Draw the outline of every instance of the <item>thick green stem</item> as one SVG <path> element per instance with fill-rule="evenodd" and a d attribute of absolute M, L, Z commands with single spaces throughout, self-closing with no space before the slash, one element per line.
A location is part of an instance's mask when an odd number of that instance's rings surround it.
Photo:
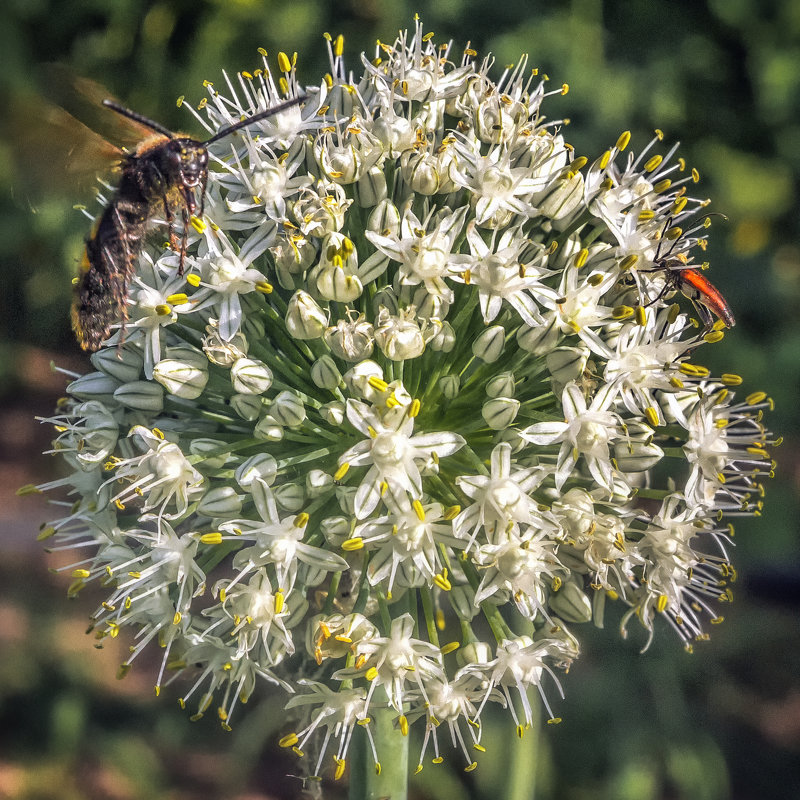
<path fill-rule="evenodd" d="M 395 724 L 397 712 L 390 708 L 373 708 L 370 727 L 380 766 L 376 767 L 375 761 L 366 730 L 358 729 L 354 732 L 350 750 L 350 783 L 349 800 L 405 800 L 407 796 L 409 736 L 403 734 Z"/>
<path fill-rule="evenodd" d="M 534 800 L 536 793 L 536 780 L 540 742 L 541 711 L 534 699 L 532 703 L 533 717 L 531 726 L 521 738 L 514 736 L 514 741 L 509 743 L 509 767 L 508 778 L 505 795 L 506 800 Z"/>

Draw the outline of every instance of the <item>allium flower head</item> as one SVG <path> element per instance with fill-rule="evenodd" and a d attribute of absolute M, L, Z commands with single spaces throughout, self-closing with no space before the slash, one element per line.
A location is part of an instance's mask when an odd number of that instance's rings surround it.
<path fill-rule="evenodd" d="M 176 254 L 151 246 L 137 265 L 125 341 L 118 334 L 91 359 L 97 371 L 75 378 L 51 423 L 69 475 L 38 488 L 68 493 L 42 534 L 77 550 L 71 593 L 95 578 L 111 592 L 93 621 L 100 637 L 131 627 L 138 637 L 122 671 L 129 669 L 145 646 L 166 646 L 157 687 L 170 671 L 200 716 L 215 702 L 223 726 L 264 681 L 281 691 L 298 727 L 281 741 L 299 753 L 310 737 L 319 736 L 317 774 L 327 751 L 341 776 L 354 730 L 371 727 L 371 713 L 390 709 L 402 733 L 417 725 L 437 758 L 444 729 L 468 763 L 480 739 L 479 717 L 489 702 L 506 708 L 520 732 L 533 721 L 529 693 L 562 692 L 555 674 L 579 656 L 577 626 L 617 612 L 624 632 L 637 620 L 646 644 L 665 618 L 687 645 L 703 637 L 720 601 L 730 599 L 726 515 L 759 513 L 760 476 L 772 470 L 762 413 L 770 401 L 761 394 L 737 397 L 737 375 L 714 377 L 698 363 L 700 346 L 723 338 L 724 322 L 699 326 L 672 273 L 706 243 L 706 201 L 694 197 L 695 176 L 657 136 L 638 157 L 627 155 L 627 133 L 590 160 L 576 154 L 545 107 L 568 87 L 551 90 L 524 59 L 493 82 L 493 60 L 435 44 L 419 23 L 349 72 L 339 40 L 330 42 L 331 74 L 303 88 L 294 61 L 279 53 L 277 73 L 264 65 L 213 87 L 197 118 L 209 132 L 293 97 L 306 101 L 213 144 L 204 218 L 192 227 L 184 277 L 176 276 Z"/>

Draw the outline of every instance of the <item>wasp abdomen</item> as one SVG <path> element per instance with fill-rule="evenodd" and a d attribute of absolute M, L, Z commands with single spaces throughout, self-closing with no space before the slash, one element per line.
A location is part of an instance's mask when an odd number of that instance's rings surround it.
<path fill-rule="evenodd" d="M 143 246 L 143 240 L 152 205 L 150 201 L 143 196 L 137 181 L 125 170 L 119 188 L 99 219 L 93 234 L 86 244 L 83 260 L 75 288 L 72 312 L 72 324 L 81 347 L 86 350 L 97 350 L 109 334 L 112 325 L 120 316 L 124 324 L 127 317 L 127 297 L 128 283 L 135 269 L 135 262 Z"/>

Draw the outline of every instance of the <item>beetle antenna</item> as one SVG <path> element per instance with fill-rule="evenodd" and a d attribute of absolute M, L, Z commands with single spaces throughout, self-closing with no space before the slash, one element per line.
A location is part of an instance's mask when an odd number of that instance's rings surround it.
<path fill-rule="evenodd" d="M 203 143 L 206 146 L 240 129 L 301 103 L 307 99 L 306 94 L 289 100 L 246 118 L 232 125 L 225 127 Z"/>
<path fill-rule="evenodd" d="M 175 134 L 171 131 L 158 123 L 113 101 L 108 99 L 103 99 L 102 104 L 119 114 L 132 120 L 152 130 L 157 133 L 164 135 L 171 139 L 175 139 Z"/>

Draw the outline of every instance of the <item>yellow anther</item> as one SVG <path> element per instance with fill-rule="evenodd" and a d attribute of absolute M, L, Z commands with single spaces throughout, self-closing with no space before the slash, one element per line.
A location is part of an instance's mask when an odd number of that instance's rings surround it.
<path fill-rule="evenodd" d="M 221 532 L 213 532 L 211 533 L 202 534 L 200 538 L 200 542 L 204 544 L 211 545 L 217 545 L 221 544 L 223 540 L 223 536 Z"/>
<path fill-rule="evenodd" d="M 341 546 L 344 551 L 350 552 L 359 550 L 363 549 L 364 545 L 362 537 L 354 537 L 344 541 Z"/>
<path fill-rule="evenodd" d="M 188 296 L 184 293 L 175 293 L 167 297 L 167 302 L 173 305 L 179 305 L 188 302 Z"/>
<path fill-rule="evenodd" d="M 478 766 L 477 762 L 473 761 L 471 764 L 464 768 L 464 772 L 470 772 L 474 771 L 477 767 Z"/>
<path fill-rule="evenodd" d="M 663 161 L 663 157 L 660 155 L 654 155 L 645 163 L 644 168 L 644 172 L 652 172 L 660 166 Z"/>
<path fill-rule="evenodd" d="M 308 512 L 300 512 L 295 518 L 293 523 L 294 527 L 299 528 L 303 528 L 307 525 L 310 518 Z"/>
<path fill-rule="evenodd" d="M 647 320 L 646 311 L 645 307 L 639 305 L 635 309 L 636 324 L 642 327 L 646 326 Z"/>
<path fill-rule="evenodd" d="M 154 310 L 158 316 L 169 316 L 172 312 L 172 307 L 168 304 L 157 304 Z"/>
<path fill-rule="evenodd" d="M 447 572 L 446 568 L 441 571 L 443 572 L 434 576 L 434 584 L 438 587 L 444 591 L 449 591 L 452 589 L 452 585 L 447 576 Z"/>
<path fill-rule="evenodd" d="M 372 666 L 366 671 L 364 675 L 365 679 L 371 682 L 377 678 L 379 674 L 376 667 Z"/>
<path fill-rule="evenodd" d="M 409 725 L 407 717 L 403 714 L 401 714 L 398 721 L 399 727 L 401 732 L 403 736 L 407 736 L 409 729 Z"/>
<path fill-rule="evenodd" d="M 190 274 L 186 275 L 186 282 L 195 288 L 199 287 L 201 283 L 201 279 L 199 275 L 195 273 Z"/>
<path fill-rule="evenodd" d="M 333 50 L 335 57 L 341 57 L 343 53 L 344 43 L 344 38 L 342 34 L 339 34 L 334 41 Z"/>
<path fill-rule="evenodd" d="M 289 58 L 285 52 L 279 52 L 277 57 L 279 70 L 280 69 L 283 73 L 287 74 L 291 72 L 292 66 Z"/>
<path fill-rule="evenodd" d="M 415 499 L 412 504 L 412 508 L 413 508 L 417 516 L 420 521 L 425 521 L 425 512 L 423 507 L 421 503 L 418 499 Z"/>
<path fill-rule="evenodd" d="M 623 320 L 632 317 L 634 314 L 634 310 L 632 307 L 625 305 L 621 305 L 616 307 L 612 311 L 612 315 L 613 319 L 618 320 Z"/>
<path fill-rule="evenodd" d="M 746 403 L 751 406 L 759 404 L 763 402 L 767 397 L 766 393 L 762 391 L 758 391 L 760 392 L 755 392 L 749 395 L 745 400 Z"/>
<path fill-rule="evenodd" d="M 419 400 L 415 398 L 411 403 L 409 407 L 408 414 L 409 418 L 414 418 L 418 416 L 419 412 L 420 412 L 421 404 Z"/>
<path fill-rule="evenodd" d="M 574 266 L 579 269 L 583 267 L 586 263 L 589 255 L 588 249 L 583 248 L 575 255 L 574 260 Z"/>
<path fill-rule="evenodd" d="M 663 613 L 666 609 L 669 601 L 667 596 L 662 594 L 658 598 L 656 604 L 656 609 L 659 613 Z"/>
<path fill-rule="evenodd" d="M 342 480 L 345 476 L 349 470 L 350 466 L 349 462 L 343 462 L 336 471 L 333 476 L 334 481 L 338 482 Z"/>
<path fill-rule="evenodd" d="M 369 377 L 367 382 L 369 386 L 377 391 L 382 392 L 386 392 L 390 386 L 384 379 L 374 375 Z"/>
<path fill-rule="evenodd" d="M 668 190 L 672 185 L 672 181 L 669 179 L 665 179 L 654 184 L 653 189 L 655 193 L 662 193 Z"/>
<path fill-rule="evenodd" d="M 274 605 L 274 609 L 276 614 L 280 614 L 284 607 L 285 601 L 285 597 L 282 590 L 278 589 L 275 594 Z"/>
<path fill-rule="evenodd" d="M 692 168 L 691 173 L 692 179 L 694 183 L 698 183 L 700 180 L 700 176 L 699 172 L 696 168 Z"/>
<path fill-rule="evenodd" d="M 176 611 L 173 617 L 173 625 L 179 625 L 182 619 L 182 614 L 178 611 Z"/>
<path fill-rule="evenodd" d="M 626 271 L 632 269 L 637 263 L 639 259 L 638 254 L 632 253 L 622 259 L 619 265 L 621 270 Z"/>
<path fill-rule="evenodd" d="M 563 83 L 561 89 L 561 93 L 562 95 L 566 95 L 569 91 L 569 84 L 565 83 Z"/>
<path fill-rule="evenodd" d="M 659 423 L 659 416 L 657 411 L 653 406 L 645 408 L 645 415 L 649 424 L 653 427 L 658 427 Z"/>
<path fill-rule="evenodd" d="M 196 232 L 200 234 L 204 233 L 207 227 L 205 222 L 197 216 L 192 215 L 190 221 L 191 226 L 195 229 Z"/>
<path fill-rule="evenodd" d="M 255 287 L 257 291 L 263 294 L 271 294 L 273 291 L 273 285 L 265 280 L 259 280 L 255 282 Z"/>
<path fill-rule="evenodd" d="M 624 131 L 619 137 L 616 143 L 616 148 L 620 151 L 624 151 L 628 145 L 631 139 L 631 135 L 630 131 Z"/>
<path fill-rule="evenodd" d="M 16 490 L 15 495 L 21 497 L 42 494 L 42 490 L 39 489 L 36 485 L 30 484 L 26 484 Z"/>
<path fill-rule="evenodd" d="M 447 644 L 441 647 L 440 651 L 443 655 L 447 655 L 459 649 L 460 647 L 460 643 L 455 641 Z"/>

